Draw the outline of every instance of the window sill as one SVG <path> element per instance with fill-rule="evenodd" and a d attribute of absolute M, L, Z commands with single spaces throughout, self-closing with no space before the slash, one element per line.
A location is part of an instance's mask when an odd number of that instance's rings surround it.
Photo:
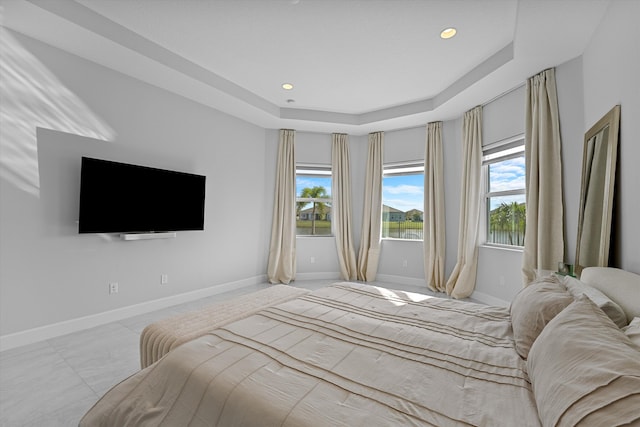
<path fill-rule="evenodd" d="M 414 239 L 410 239 L 392 238 L 381 238 L 382 241 L 401 242 L 412 242 L 423 243 L 423 240 Z"/>
<path fill-rule="evenodd" d="M 480 248 L 487 248 L 491 249 L 498 250 L 513 252 L 523 253 L 524 249 L 524 247 L 503 245 L 493 244 L 484 243 L 479 245 Z"/>

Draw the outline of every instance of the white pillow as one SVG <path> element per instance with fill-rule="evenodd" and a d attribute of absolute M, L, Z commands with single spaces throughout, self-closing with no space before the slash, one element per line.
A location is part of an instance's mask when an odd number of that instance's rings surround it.
<path fill-rule="evenodd" d="M 640 317 L 635 317 L 628 325 L 621 329 L 629 339 L 640 348 Z"/>
<path fill-rule="evenodd" d="M 527 363 L 527 367 L 542 426 L 599 426 L 630 425 L 638 420 L 640 401 L 640 353 L 619 328 L 587 297 L 581 296 L 549 322 L 531 347 Z"/>
<path fill-rule="evenodd" d="M 640 316 L 640 275 L 616 268 L 606 267 L 588 267 L 583 269 L 580 279 L 581 281 L 598 289 L 621 306 L 627 316 L 627 322 L 634 318 Z"/>
<path fill-rule="evenodd" d="M 571 276 L 564 276 L 563 281 L 569 292 L 576 299 L 581 295 L 585 295 L 593 302 L 604 311 L 607 315 L 617 326 L 621 328 L 627 325 L 627 317 L 624 311 L 619 305 L 597 289 Z"/>
<path fill-rule="evenodd" d="M 530 348 L 547 323 L 552 319 L 573 301 L 573 297 L 568 293 L 566 288 L 555 275 L 537 279 L 521 290 L 514 298 L 510 307 L 510 312 L 515 348 L 517 352 L 523 359 L 527 359 Z"/>

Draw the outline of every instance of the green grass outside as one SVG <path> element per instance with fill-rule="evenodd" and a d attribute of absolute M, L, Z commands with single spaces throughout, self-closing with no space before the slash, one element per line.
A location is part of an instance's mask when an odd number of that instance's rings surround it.
<path fill-rule="evenodd" d="M 297 220 L 296 223 L 296 227 L 301 228 L 312 228 L 312 225 L 313 221 L 309 220 Z M 331 228 L 331 223 L 330 221 L 322 220 L 317 220 L 316 219 L 315 224 L 316 229 L 319 228 Z"/>

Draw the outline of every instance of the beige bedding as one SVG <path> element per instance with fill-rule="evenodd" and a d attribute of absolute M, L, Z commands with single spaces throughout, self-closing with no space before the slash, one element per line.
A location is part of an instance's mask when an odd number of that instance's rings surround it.
<path fill-rule="evenodd" d="M 540 426 L 525 364 L 514 349 L 508 309 L 434 298 L 419 300 L 425 297 L 360 284 L 340 283 L 264 310 L 244 319 L 226 325 L 175 349 L 158 362 L 134 375 L 109 391 L 82 419 L 80 426 L 315 426 L 408 426 L 417 425 Z"/>
<path fill-rule="evenodd" d="M 309 290 L 286 285 L 273 285 L 268 288 L 237 297 L 225 302 L 215 304 L 193 311 L 166 318 L 148 325 L 141 334 L 140 341 L 140 353 L 141 367 L 145 368 L 158 360 L 170 351 L 185 343 L 201 336 L 213 329 L 248 316 L 265 308 L 292 299 L 310 292 Z"/>

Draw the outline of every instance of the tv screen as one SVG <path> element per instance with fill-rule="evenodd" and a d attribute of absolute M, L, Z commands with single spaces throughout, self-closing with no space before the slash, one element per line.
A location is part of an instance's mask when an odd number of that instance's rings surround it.
<path fill-rule="evenodd" d="M 189 230 L 204 230 L 205 176 L 86 157 L 82 157 L 79 214 L 79 233 L 136 233 L 165 232 Z"/>

